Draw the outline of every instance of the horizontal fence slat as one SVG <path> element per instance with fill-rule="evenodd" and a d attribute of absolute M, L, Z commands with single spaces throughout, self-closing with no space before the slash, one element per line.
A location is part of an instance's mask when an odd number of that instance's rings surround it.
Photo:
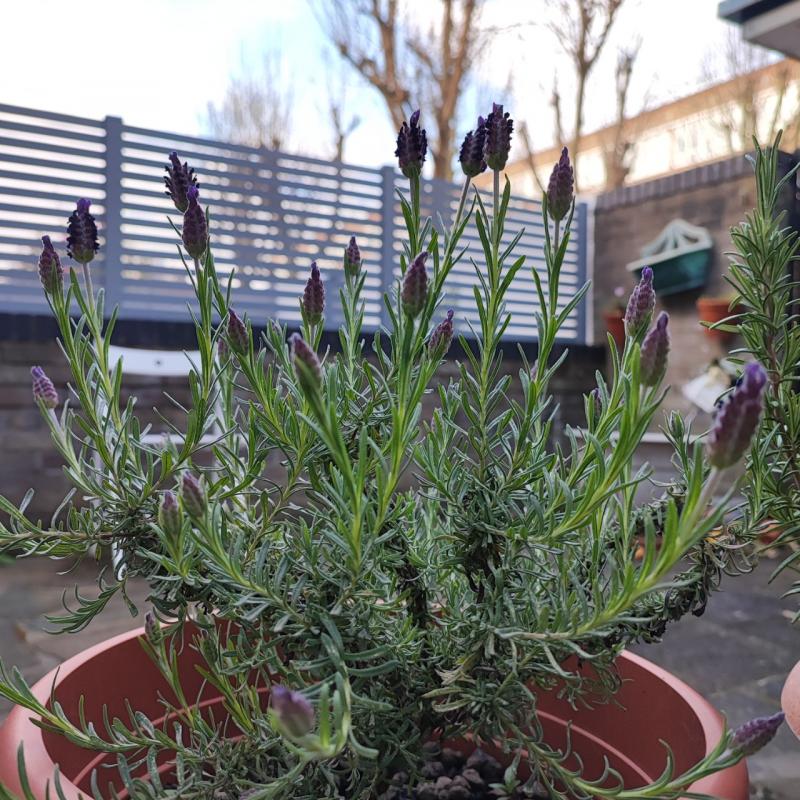
<path fill-rule="evenodd" d="M 396 190 L 407 193 L 407 182 L 396 170 L 365 167 L 126 125 L 114 117 L 99 121 L 0 104 L 0 310 L 48 313 L 36 270 L 42 234 L 51 234 L 67 265 L 64 247 L 66 220 L 78 196 L 93 199 L 103 246 L 92 266 L 95 281 L 120 308 L 120 319 L 187 320 L 187 306 L 195 307 L 193 289 L 177 251 L 179 240 L 166 218 L 181 226 L 181 216 L 164 192 L 163 175 L 172 149 L 197 169 L 203 203 L 209 206 L 215 260 L 222 278 L 232 277 L 237 307 L 259 324 L 272 317 L 293 325 L 299 321 L 298 298 L 302 293 L 312 258 L 318 261 L 328 297 L 326 325 L 336 327 L 343 319 L 338 296 L 343 280 L 341 257 L 351 235 L 358 237 L 367 273 L 364 291 L 366 333 L 379 329 L 387 320 L 382 298 L 385 291 L 393 298 L 399 285 L 404 225 Z M 512 315 L 506 335 L 521 341 L 535 341 L 539 299 L 530 269 L 536 270 L 545 292 L 549 291 L 544 259 L 545 227 L 540 200 L 515 197 L 507 212 L 504 248 L 522 230 L 513 257 L 526 259 L 505 296 L 504 313 Z M 458 332 L 469 334 L 479 323 L 473 292 L 486 258 L 476 230 L 469 228 L 458 245 L 459 257 L 446 281 L 441 305 L 455 309 Z M 556 308 L 563 310 L 586 280 L 585 207 L 579 204 L 560 279 Z M 422 212 L 449 229 L 459 203 L 461 188 L 438 180 L 423 180 L 420 198 Z M 558 338 L 566 343 L 586 341 L 584 301 L 567 319 Z M 106 202 L 113 229 L 105 230 Z M 105 269 L 104 249 L 114 262 Z"/>

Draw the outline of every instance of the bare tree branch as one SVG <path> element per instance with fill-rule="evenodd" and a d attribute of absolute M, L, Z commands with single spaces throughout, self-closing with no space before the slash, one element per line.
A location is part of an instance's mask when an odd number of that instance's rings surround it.
<path fill-rule="evenodd" d="M 393 126 L 398 129 L 412 109 L 412 104 L 423 108 L 425 118 L 433 121 L 433 131 L 429 123 L 429 136 L 435 177 L 448 179 L 452 178 L 452 155 L 455 149 L 455 124 L 465 84 L 488 40 L 478 24 L 483 0 L 440 0 L 441 23 L 424 33 L 416 29 L 402 14 L 397 0 L 344 0 L 334 3 L 317 0 L 314 8 L 325 32 L 339 54 L 382 97 Z"/>
<path fill-rule="evenodd" d="M 615 188 L 622 186 L 630 171 L 634 145 L 630 135 L 630 126 L 627 117 L 627 102 L 634 65 L 641 46 L 641 39 L 629 49 L 619 51 L 615 73 L 616 119 L 604 144 L 603 153 L 606 176 L 606 188 Z"/>
<path fill-rule="evenodd" d="M 523 144 L 525 155 L 525 159 L 537 185 L 540 193 L 544 194 L 546 187 L 539 174 L 538 168 L 535 160 L 534 151 L 527 122 L 523 121 L 519 127 L 519 137 Z"/>
<path fill-rule="evenodd" d="M 576 82 L 574 106 L 575 110 L 573 132 L 570 149 L 576 165 L 583 131 L 586 88 L 589 77 L 605 45 L 624 0 L 548 0 L 553 13 L 549 26 L 563 52 L 567 55 L 573 65 Z M 561 102 L 554 106 L 560 120 Z M 575 178 L 576 192 L 578 188 L 578 174 L 576 169 Z M 563 124 L 557 122 L 563 137 Z M 554 91 L 554 97 L 560 98 L 560 94 Z"/>
<path fill-rule="evenodd" d="M 703 70 L 705 82 L 712 84 L 713 102 L 712 124 L 724 138 L 727 151 L 732 154 L 746 151 L 751 147 L 753 136 L 770 141 L 781 127 L 785 127 L 784 142 L 796 145 L 798 136 L 800 107 L 796 92 L 789 92 L 789 88 L 800 79 L 800 73 L 789 60 L 773 70 L 765 70 L 774 60 L 769 52 L 749 44 L 742 39 L 740 32 L 731 30 L 722 51 L 722 58 L 715 61 L 710 53 Z"/>
<path fill-rule="evenodd" d="M 232 78 L 223 98 L 218 105 L 210 102 L 207 107 L 207 126 L 212 136 L 227 141 L 275 150 L 285 149 L 290 139 L 291 131 L 291 110 L 293 93 L 290 81 L 284 73 L 282 56 L 277 50 L 264 55 L 260 70 L 255 72 L 243 61 L 240 75 Z"/>

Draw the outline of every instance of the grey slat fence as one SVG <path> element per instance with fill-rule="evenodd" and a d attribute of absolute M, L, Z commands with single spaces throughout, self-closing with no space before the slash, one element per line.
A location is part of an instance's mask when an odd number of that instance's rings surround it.
<path fill-rule="evenodd" d="M 210 207 L 215 260 L 221 275 L 234 271 L 235 305 L 258 325 L 273 317 L 292 325 L 299 321 L 298 303 L 312 258 L 318 261 L 329 297 L 328 325 L 339 325 L 338 288 L 341 281 L 341 254 L 351 235 L 356 235 L 367 267 L 365 326 L 376 330 L 384 320 L 382 294 L 391 288 L 398 274 L 403 229 L 396 189 L 405 189 L 405 179 L 391 167 L 375 169 L 130 126 L 114 116 L 100 121 L 0 104 L 0 312 L 38 314 L 47 312 L 36 270 L 41 234 L 49 234 L 63 253 L 65 220 L 79 197 L 90 197 L 102 233 L 101 251 L 92 269 L 96 285 L 105 287 L 108 308 L 118 303 L 122 319 L 162 321 L 185 320 L 194 295 L 176 250 L 176 236 L 166 217 L 178 217 L 163 189 L 164 166 L 172 149 L 196 168 L 200 177 L 202 202 Z M 482 263 L 482 251 L 473 225 L 462 241 L 467 251 L 448 278 L 445 303 L 454 309 L 461 331 L 478 321 L 472 289 L 476 281 L 473 263 Z M 543 233 L 539 201 L 516 197 L 508 221 L 508 237 L 525 228 L 517 251 L 544 276 Z M 537 299 L 529 269 L 523 269 L 511 287 L 506 308 L 513 314 L 508 336 L 521 341 L 534 340 Z M 587 277 L 587 206 L 580 203 L 560 287 L 560 305 L 567 303 Z M 449 224 L 457 206 L 460 187 L 440 181 L 423 182 L 422 209 Z M 564 341 L 587 342 L 586 300 L 570 317 L 561 335 Z"/>

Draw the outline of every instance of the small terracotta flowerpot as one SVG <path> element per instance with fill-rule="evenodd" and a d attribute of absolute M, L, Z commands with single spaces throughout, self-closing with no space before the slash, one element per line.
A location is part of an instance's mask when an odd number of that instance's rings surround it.
<path fill-rule="evenodd" d="M 739 307 L 730 308 L 730 300 L 701 297 L 696 302 L 700 323 L 707 323 L 712 324 L 725 319 L 737 313 Z M 704 324 L 703 329 L 708 336 L 719 341 L 727 341 L 731 339 L 734 334 L 730 332 L 717 329 L 708 328 Z"/>
<path fill-rule="evenodd" d="M 624 346 L 625 338 L 624 311 L 619 309 L 604 311 L 604 318 L 607 330 L 612 336 L 619 347 Z"/>
<path fill-rule="evenodd" d="M 787 724 L 797 737 L 800 738 L 800 662 L 798 662 L 789 674 L 783 688 L 781 698 L 781 705 L 786 717 Z"/>
<path fill-rule="evenodd" d="M 666 753 L 662 740 L 671 746 L 677 772 L 685 770 L 715 747 L 723 731 L 723 720 L 717 711 L 694 690 L 661 668 L 636 655 L 623 653 L 618 664 L 623 683 L 615 703 L 574 710 L 554 692 L 539 693 L 538 705 L 546 739 L 554 747 L 565 747 L 569 725 L 573 750 L 581 756 L 587 776 L 600 777 L 606 757 L 631 788 L 652 781 L 663 771 Z M 160 726 L 165 721 L 160 696 L 170 697 L 170 691 L 139 643 L 142 628 L 110 639 L 71 658 L 32 687 L 33 694 L 44 704 L 50 701 L 51 688 L 69 719 L 77 720 L 80 696 L 85 696 L 84 716 L 103 732 L 103 707 L 107 707 L 109 718 L 127 719 L 126 700 Z M 48 780 L 52 784 L 56 763 L 59 767 L 64 800 L 76 800 L 81 795 L 91 797 L 91 774 L 98 766 L 116 764 L 116 756 L 86 750 L 34 725 L 27 710 L 15 706 L 0 731 L 0 780 L 13 792 L 21 793 L 17 771 L 16 752 L 22 742 L 33 796 L 44 800 Z M 195 669 L 200 656 L 188 645 L 182 649 L 179 666 L 187 697 L 199 697 L 200 708 L 220 721 L 225 715 L 222 699 Z M 710 794 L 723 800 L 748 800 L 748 777 L 744 761 L 690 786 L 693 792 Z M 101 785 L 121 788 L 113 769 L 101 771 Z M 165 758 L 160 769 L 168 777 L 172 767 Z M 503 757 L 498 748 L 488 748 L 497 758 Z M 233 725 L 226 733 L 234 737 L 239 731 Z M 462 741 L 457 746 L 470 749 L 470 743 Z"/>

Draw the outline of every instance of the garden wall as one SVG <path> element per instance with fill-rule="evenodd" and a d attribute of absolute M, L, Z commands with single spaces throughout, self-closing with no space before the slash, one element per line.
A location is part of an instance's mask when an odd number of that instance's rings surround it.
<path fill-rule="evenodd" d="M 708 336 L 700 326 L 695 302 L 702 295 L 720 296 L 729 293 L 730 289 L 724 278 L 729 263 L 725 253 L 731 250 L 730 227 L 740 222 L 755 203 L 755 183 L 751 166 L 742 155 L 653 181 L 615 190 L 598 197 L 595 210 L 593 278 L 594 284 L 594 342 L 603 342 L 606 336 L 603 311 L 613 297 L 615 286 L 624 286 L 627 293 L 635 281 L 625 265 L 640 258 L 640 248 L 656 237 L 666 224 L 677 218 L 708 229 L 714 242 L 709 283 L 704 289 L 676 294 L 659 299 L 657 311 L 662 308 L 670 314 L 672 348 L 666 381 L 672 388 L 666 403 L 667 408 L 693 412 L 693 406 L 680 392 L 683 384 L 702 373 L 713 360 L 723 356 L 740 342 L 736 339 L 724 344 Z M 790 213 L 789 223 L 795 223 L 795 191 L 791 189 L 784 194 L 784 206 Z M 780 168 L 783 175 L 794 165 L 794 156 L 781 154 Z M 698 423 L 706 421 L 701 413 Z"/>
<path fill-rule="evenodd" d="M 69 488 L 63 475 L 61 459 L 51 445 L 47 427 L 31 398 L 30 365 L 41 365 L 54 382 L 62 399 L 66 394 L 68 374 L 63 358 L 55 342 L 55 328 L 51 321 L 40 317 L 0 316 L 0 493 L 17 504 L 31 486 L 36 492 L 29 508 L 30 516 L 49 519 Z M 558 405 L 559 428 L 564 423 L 580 424 L 583 417 L 583 395 L 594 386 L 594 371 L 602 364 L 603 352 L 601 348 L 572 346 L 568 358 L 552 386 Z M 179 423 L 170 404 L 163 399 L 164 391 L 187 405 L 189 401 L 185 380 L 180 378 L 154 379 L 126 376 L 123 383 L 125 395 L 136 394 L 141 419 L 154 422 L 153 433 L 165 429 L 151 410 L 155 407 L 161 413 Z M 170 349 L 193 349 L 192 328 L 186 325 L 127 322 L 120 322 L 113 340 L 118 345 Z M 521 364 L 515 343 L 508 342 L 505 347 L 503 370 L 516 376 Z M 449 359 L 442 365 L 438 378 L 445 381 L 456 374 L 455 358 L 459 358 L 458 347 L 454 345 Z M 535 347 L 525 346 L 531 361 L 535 358 Z M 425 404 L 427 417 L 434 402 L 432 398 Z M 513 392 L 519 391 L 518 379 L 513 385 Z"/>

